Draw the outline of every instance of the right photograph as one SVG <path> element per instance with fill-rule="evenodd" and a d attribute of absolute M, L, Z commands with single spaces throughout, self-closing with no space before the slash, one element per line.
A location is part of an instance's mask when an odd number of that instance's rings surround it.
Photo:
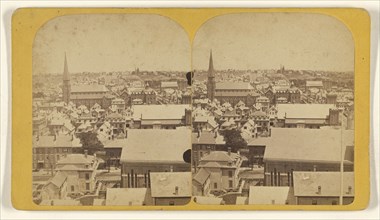
<path fill-rule="evenodd" d="M 196 203 L 206 205 L 348 205 L 354 201 L 354 44 L 350 30 L 339 20 L 331 16 L 315 13 L 241 13 L 213 17 L 199 28 L 192 45 L 192 67 L 194 74 L 192 89 L 192 178 L 193 198 Z"/>

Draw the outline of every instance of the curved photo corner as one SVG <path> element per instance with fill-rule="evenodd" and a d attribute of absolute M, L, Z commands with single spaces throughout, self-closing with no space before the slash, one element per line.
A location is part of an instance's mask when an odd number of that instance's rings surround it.
<path fill-rule="evenodd" d="M 39 29 L 35 37 L 33 47 L 33 180 L 33 200 L 37 205 L 48 206 L 176 206 L 187 204 L 191 198 L 191 104 L 191 91 L 186 76 L 190 69 L 190 45 L 188 36 L 182 27 L 168 17 L 152 14 L 79 14 L 61 16 L 50 20 Z"/>
<path fill-rule="evenodd" d="M 351 32 L 342 22 L 332 16 L 314 13 L 260 13 L 248 12 L 222 15 L 210 19 L 198 29 L 192 45 L 192 69 L 194 70 L 193 93 L 192 153 L 193 191 L 194 201 L 199 204 L 210 205 L 347 205 L 353 203 L 355 194 L 354 173 L 354 54 L 355 46 Z"/>

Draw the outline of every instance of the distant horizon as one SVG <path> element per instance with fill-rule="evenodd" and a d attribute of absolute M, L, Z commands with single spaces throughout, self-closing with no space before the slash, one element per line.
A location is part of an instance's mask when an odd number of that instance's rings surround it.
<path fill-rule="evenodd" d="M 338 73 L 348 73 L 346 74 L 354 73 L 354 71 L 352 70 L 343 71 L 323 70 L 300 69 L 299 69 L 285 69 L 285 71 L 289 70 L 294 71 L 302 71 L 317 72 Z M 99 74 L 106 73 L 104 74 L 122 72 L 127 72 L 131 73 L 136 70 L 115 70 L 113 71 L 91 71 L 73 72 L 69 72 L 69 74 L 75 74 L 90 73 Z M 270 69 L 215 69 L 216 74 L 217 73 L 221 71 L 230 71 L 228 70 L 237 71 L 267 71 L 280 70 L 280 68 L 272 68 Z M 170 72 L 168 73 L 175 72 L 177 73 L 180 72 L 186 73 L 190 71 L 169 70 L 141 70 L 139 69 L 140 72 Z M 48 73 L 44 73 L 32 74 L 35 75 L 63 75 L 63 70 L 62 72 Z M 206 72 L 209 70 L 207 69 L 200 69 L 198 70 L 194 70 L 192 71 L 199 72 Z"/>

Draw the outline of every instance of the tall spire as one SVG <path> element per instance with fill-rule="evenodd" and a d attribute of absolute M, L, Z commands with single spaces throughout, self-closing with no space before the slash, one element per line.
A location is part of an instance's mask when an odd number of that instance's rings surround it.
<path fill-rule="evenodd" d="M 215 95 L 216 82 L 215 81 L 215 73 L 213 65 L 212 50 L 210 50 L 209 68 L 208 73 L 207 90 L 207 96 L 208 98 L 211 102 L 214 101 Z"/>
<path fill-rule="evenodd" d="M 213 75 L 214 71 L 213 62 L 212 54 L 212 50 L 210 50 L 209 66 L 208 72 L 209 76 L 214 76 L 214 73 Z"/>
<path fill-rule="evenodd" d="M 67 65 L 66 51 L 65 53 L 64 62 L 64 69 L 63 76 L 63 80 L 69 80 L 68 63 Z"/>
<path fill-rule="evenodd" d="M 64 65 L 63 80 L 62 93 L 63 97 L 63 101 L 68 104 L 70 101 L 70 96 L 71 90 L 70 79 L 69 74 L 67 61 L 66 54 L 65 52 Z"/>

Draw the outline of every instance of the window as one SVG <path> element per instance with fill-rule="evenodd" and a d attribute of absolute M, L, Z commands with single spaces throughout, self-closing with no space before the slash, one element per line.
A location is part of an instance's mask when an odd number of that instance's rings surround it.
<path fill-rule="evenodd" d="M 337 201 L 335 200 L 333 200 L 332 203 L 332 205 L 337 205 Z"/>
<path fill-rule="evenodd" d="M 317 205 L 317 200 L 313 199 L 312 201 L 312 205 Z"/>
<path fill-rule="evenodd" d="M 90 183 L 86 183 L 86 190 L 90 190 Z"/>
<path fill-rule="evenodd" d="M 229 180 L 229 188 L 233 188 L 233 181 L 231 180 Z"/>
<path fill-rule="evenodd" d="M 217 187 L 217 183 L 214 183 L 214 189 L 215 189 L 219 188 Z"/>
<path fill-rule="evenodd" d="M 73 185 L 71 187 L 71 192 L 74 192 L 75 189 Z"/>
<path fill-rule="evenodd" d="M 88 180 L 90 179 L 90 174 L 89 173 L 85 173 L 85 179 Z"/>
<path fill-rule="evenodd" d="M 228 171 L 228 177 L 231 178 L 233 177 L 233 171 Z"/>
<path fill-rule="evenodd" d="M 170 206 L 174 206 L 175 205 L 174 201 L 170 201 L 169 204 Z"/>

